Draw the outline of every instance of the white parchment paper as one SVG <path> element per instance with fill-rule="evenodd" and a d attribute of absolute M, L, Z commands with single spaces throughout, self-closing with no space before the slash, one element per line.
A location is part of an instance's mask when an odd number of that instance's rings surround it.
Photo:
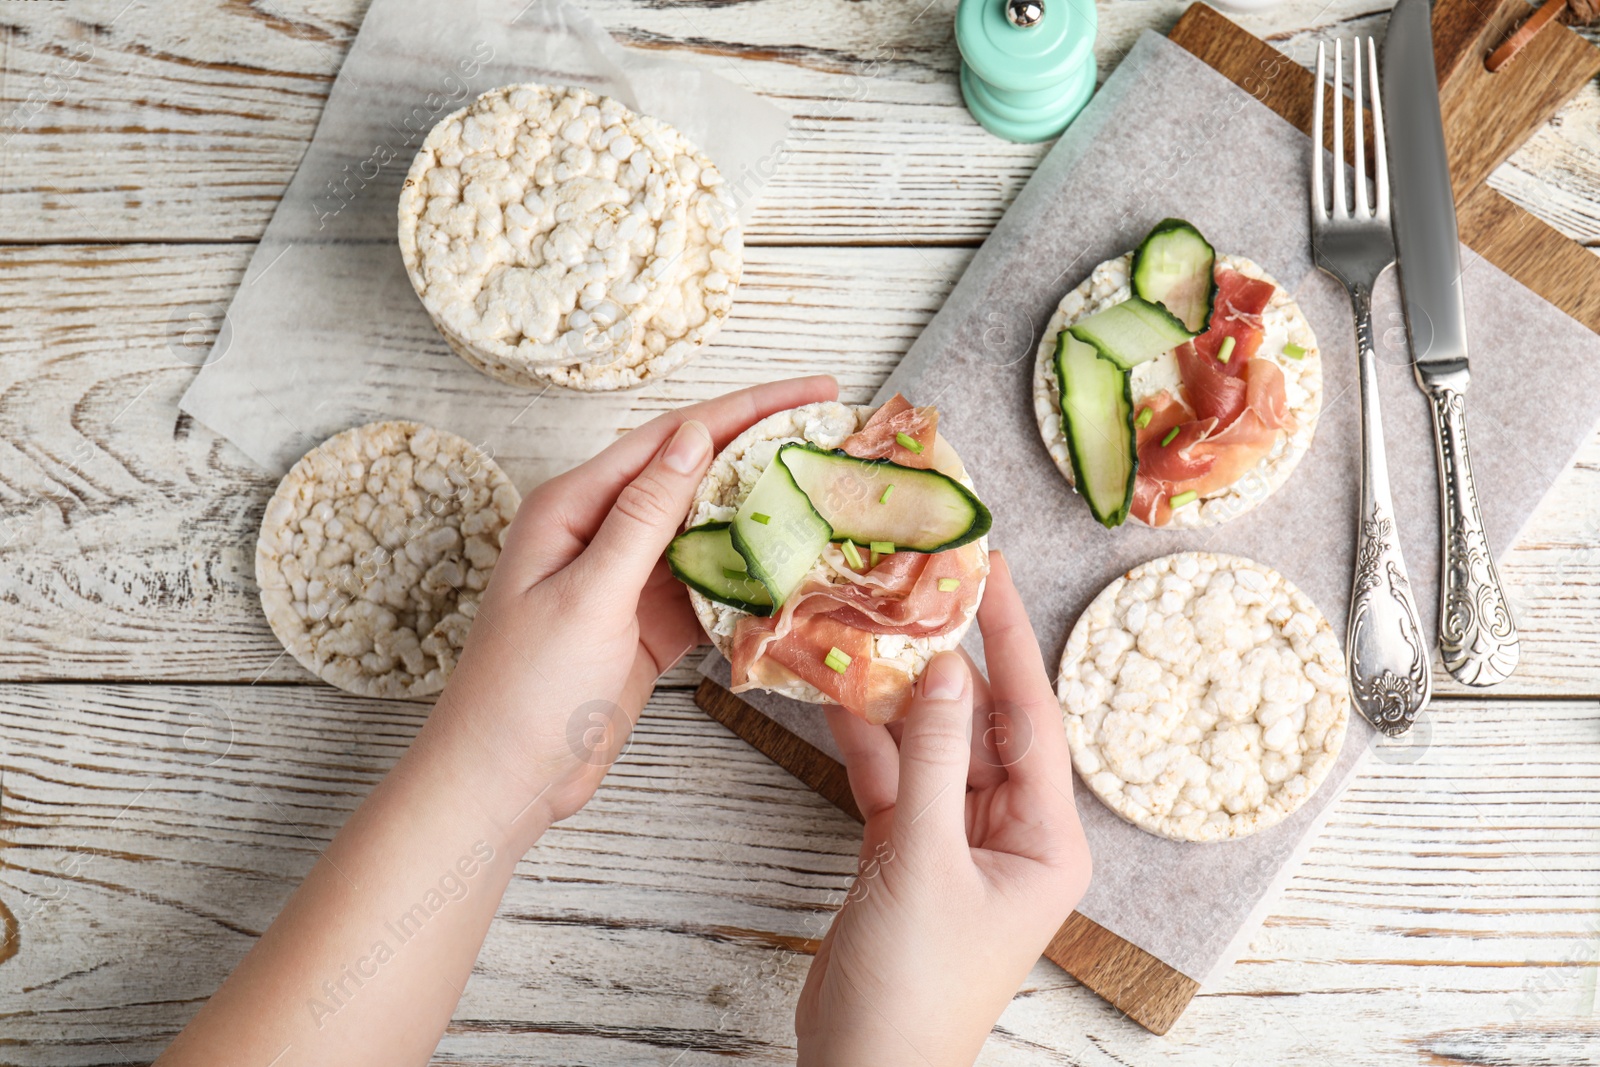
<path fill-rule="evenodd" d="M 1052 667 L 1081 611 L 1108 582 L 1137 563 L 1175 551 L 1206 550 L 1251 556 L 1281 570 L 1318 604 L 1342 638 L 1345 625 L 1359 490 L 1358 400 L 1353 325 L 1344 288 L 1312 267 L 1305 202 L 1311 141 L 1247 93 L 1164 37 L 1147 32 L 1040 166 L 884 389 L 941 408 L 940 430 L 955 444 L 996 519 L 991 543 L 1005 551 Z M 1242 253 L 1263 265 L 1299 300 L 1321 343 L 1326 381 L 1324 408 L 1311 450 L 1285 486 L 1253 512 L 1222 526 L 1196 532 L 1100 527 L 1051 464 L 1036 430 L 1029 389 L 1037 344 L 1053 308 L 1101 261 L 1129 250 L 1166 215 L 1193 220 L 1219 251 Z M 1279 826 L 1237 842 L 1196 845 L 1166 841 L 1120 820 L 1079 783 L 1077 799 L 1096 862 L 1093 882 L 1078 911 L 1204 984 L 1237 957 L 1375 741 L 1355 710 L 1341 759 L 1312 801 Z M 1600 339 L 1466 248 L 1462 250 L 1474 379 L 1467 399 L 1474 460 L 1491 546 L 1501 554 L 1600 418 Z M 1393 272 L 1377 293 L 1381 388 L 1391 477 L 1406 560 L 1431 643 L 1435 626 L 1438 553 L 1437 485 L 1428 405 L 1412 378 Z M 816 708 L 760 693 L 743 697 L 813 745 L 839 756 Z M 726 684 L 727 663 L 714 655 L 704 670 Z"/>
<path fill-rule="evenodd" d="M 779 160 L 788 119 L 781 110 L 748 91 L 688 64 L 622 48 L 582 10 L 558 0 L 374 0 L 341 68 L 311 144 L 246 271 L 206 365 L 181 401 L 181 408 L 237 445 L 265 469 L 280 474 L 317 443 L 350 426 L 382 418 L 413 418 L 456 432 L 490 451 L 523 490 L 580 462 L 608 443 L 635 400 L 627 393 L 581 395 L 559 390 L 522 390 L 486 377 L 451 353 L 420 305 L 404 270 L 396 239 L 398 192 L 418 146 L 435 123 L 491 87 L 528 81 L 585 86 L 676 125 L 719 166 L 747 223 L 761 186 Z"/>

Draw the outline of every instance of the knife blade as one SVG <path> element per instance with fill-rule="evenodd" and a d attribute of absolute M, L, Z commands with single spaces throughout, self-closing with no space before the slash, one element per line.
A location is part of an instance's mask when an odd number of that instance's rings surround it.
<path fill-rule="evenodd" d="M 1445 371 L 1457 360 L 1465 388 L 1467 344 L 1457 222 L 1450 180 L 1447 151 L 1436 81 L 1429 0 L 1398 0 L 1393 10 L 1382 55 L 1383 96 L 1387 104 L 1385 119 L 1393 200 L 1393 227 L 1405 309 L 1419 384 L 1427 367 Z"/>
<path fill-rule="evenodd" d="M 1382 96 L 1387 102 L 1384 116 L 1392 192 L 1392 219 L 1399 277 L 1416 381 L 1430 399 L 1440 488 L 1441 535 L 1438 643 L 1445 667 L 1462 683 L 1475 686 L 1494 685 L 1512 674 L 1520 657 L 1519 636 L 1487 542 L 1471 468 L 1465 417 L 1465 393 L 1470 382 L 1466 321 L 1458 231 L 1435 69 L 1430 0 L 1398 0 L 1393 10 L 1381 59 Z"/>

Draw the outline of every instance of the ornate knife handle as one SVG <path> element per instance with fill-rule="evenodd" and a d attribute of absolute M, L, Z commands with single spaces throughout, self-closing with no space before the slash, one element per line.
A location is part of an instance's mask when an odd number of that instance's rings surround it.
<path fill-rule="evenodd" d="M 1444 666 L 1458 681 L 1470 686 L 1492 686 L 1511 676 L 1521 656 L 1518 632 L 1486 539 L 1470 464 L 1464 409 L 1467 372 L 1464 365 L 1446 378 L 1423 382 L 1432 404 L 1440 486 L 1441 550 L 1439 641 Z"/>
<path fill-rule="evenodd" d="M 1390 492 L 1379 401 L 1375 351 L 1371 319 L 1371 293 L 1366 287 L 1350 286 L 1359 350 L 1362 427 L 1362 498 L 1347 637 L 1349 679 L 1356 707 L 1376 729 L 1391 737 L 1407 732 L 1432 695 L 1428 655 L 1398 540 Z"/>

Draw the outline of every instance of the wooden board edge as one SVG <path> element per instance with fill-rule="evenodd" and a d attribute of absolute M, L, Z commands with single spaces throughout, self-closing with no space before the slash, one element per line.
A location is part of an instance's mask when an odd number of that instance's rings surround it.
<path fill-rule="evenodd" d="M 1142 1027 L 1158 1035 L 1166 1034 L 1198 990 L 1198 983 L 1086 917 L 1073 912 L 1044 950 L 1044 955 Z M 850 792 L 847 774 L 842 764 L 764 715 L 708 677 L 697 688 L 694 700 L 706 713 L 855 820 L 863 819 Z"/>
<path fill-rule="evenodd" d="M 1043 954 L 1149 1032 L 1165 1036 L 1199 990 L 1199 983 L 1081 914 L 1074 912 L 1057 932 Z"/>
<path fill-rule="evenodd" d="M 710 678 L 704 678 L 696 690 L 694 701 L 702 710 L 856 821 L 864 821 L 850 790 L 847 773 L 843 765 L 761 713 Z"/>
<path fill-rule="evenodd" d="M 1600 333 L 1600 258 L 1487 185 L 1479 185 L 1458 204 L 1458 223 L 1469 248 L 1591 330 Z"/>
<path fill-rule="evenodd" d="M 1258 38 L 1210 6 L 1197 0 L 1188 7 L 1168 35 L 1169 39 L 1242 88 L 1298 129 L 1309 134 L 1312 125 L 1314 76 L 1289 57 Z M 1354 120 L 1347 115 L 1347 129 Z"/>
<path fill-rule="evenodd" d="M 1195 2 L 1184 13 L 1169 34 L 1169 39 L 1247 92 L 1301 132 L 1311 134 L 1313 120 L 1315 81 L 1313 74 L 1287 56 L 1204 3 Z M 1373 170 L 1373 143 L 1369 108 L 1361 108 L 1366 136 L 1362 142 L 1369 170 Z M 1344 107 L 1343 140 L 1347 145 L 1354 141 L 1355 108 Z M 1332 114 L 1332 84 L 1323 86 L 1325 112 Z M 1334 132 L 1330 122 L 1324 132 L 1324 146 L 1331 151 L 1334 146 Z"/>

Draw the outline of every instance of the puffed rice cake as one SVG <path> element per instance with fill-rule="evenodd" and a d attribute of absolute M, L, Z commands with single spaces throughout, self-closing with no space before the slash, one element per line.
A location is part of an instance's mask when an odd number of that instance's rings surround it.
<path fill-rule="evenodd" d="M 1079 618 L 1062 653 L 1058 690 L 1074 765 L 1083 781 L 1111 810 L 1140 828 L 1173 840 L 1203 842 L 1240 838 L 1275 825 L 1298 809 L 1319 787 L 1337 760 L 1348 725 L 1349 701 L 1343 655 L 1327 619 L 1301 591 L 1275 570 L 1242 557 L 1190 551 L 1148 561 L 1108 584 Z"/>
<path fill-rule="evenodd" d="M 1275 291 L 1262 316 L 1266 335 L 1257 358 L 1272 358 L 1285 377 L 1286 407 L 1297 423 L 1294 433 L 1281 435 L 1274 448 L 1230 486 L 1207 494 L 1192 504 L 1173 511 L 1171 520 L 1159 529 L 1190 529 L 1216 525 L 1251 511 L 1284 484 L 1311 445 L 1323 400 L 1323 373 L 1321 355 L 1315 335 L 1298 304 L 1267 271 L 1245 257 L 1219 253 L 1216 264 L 1273 285 Z M 1064 296 L 1044 331 L 1036 355 L 1032 391 L 1036 419 L 1047 452 L 1069 484 L 1075 483 L 1069 448 L 1062 426 L 1059 389 L 1054 363 L 1059 332 L 1091 314 L 1127 299 L 1131 294 L 1129 275 L 1133 254 L 1128 253 L 1099 264 L 1085 281 Z M 1176 359 L 1166 354 L 1133 370 L 1134 404 L 1164 389 L 1177 392 Z M 1292 343 L 1304 350 L 1300 359 L 1289 358 L 1283 349 Z"/>
<path fill-rule="evenodd" d="M 715 335 L 729 312 L 742 270 L 742 233 L 733 202 L 716 167 L 675 128 L 585 89 L 526 84 L 493 89 L 435 125 L 412 163 L 399 200 L 399 242 L 408 277 L 449 347 L 475 368 L 512 385 L 596 391 L 635 387 L 675 371 Z"/>
<path fill-rule="evenodd" d="M 519 493 L 493 459 L 460 436 L 414 422 L 390 421 L 359 426 L 336 435 L 309 452 L 286 474 L 266 509 L 256 550 L 256 574 L 263 610 L 276 637 L 303 666 L 334 686 L 359 695 L 389 698 L 421 698 L 441 691 L 458 658 L 512 518 L 521 502 Z"/>

